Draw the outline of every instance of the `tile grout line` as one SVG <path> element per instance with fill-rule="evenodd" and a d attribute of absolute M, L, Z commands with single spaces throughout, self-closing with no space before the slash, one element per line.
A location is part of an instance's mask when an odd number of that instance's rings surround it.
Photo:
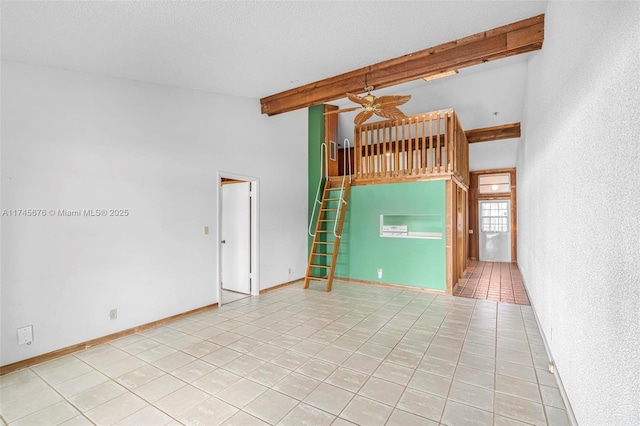
<path fill-rule="evenodd" d="M 203 360 L 209 354 L 224 348 L 238 352 L 240 357 L 249 356 L 267 364 L 284 368 L 288 373 L 271 385 L 264 384 L 253 377 L 248 377 L 249 373 L 233 373 L 248 381 L 264 386 L 266 390 L 244 406 L 246 408 L 250 407 L 254 400 L 267 391 L 271 390 L 295 400 L 295 404 L 274 423 L 281 422 L 302 404 L 308 405 L 320 412 L 345 420 L 342 416 L 357 397 L 375 402 L 391 409 L 384 423 L 389 423 L 395 410 L 425 419 L 430 419 L 417 411 L 407 411 L 397 406 L 406 391 L 410 389 L 423 392 L 442 398 L 438 395 L 408 386 L 418 373 L 420 364 L 428 357 L 427 351 L 432 347 L 450 349 L 443 344 L 453 343 L 445 340 L 434 346 L 434 339 L 440 337 L 459 340 L 460 336 L 450 337 L 457 327 L 464 326 L 464 333 L 461 338 L 461 345 L 457 352 L 457 358 L 451 377 L 441 376 L 449 380 L 443 407 L 438 419 L 442 423 L 447 405 L 451 400 L 450 398 L 456 371 L 462 366 L 460 362 L 467 340 L 471 335 L 470 327 L 477 319 L 476 314 L 485 314 L 489 310 L 480 309 L 479 299 L 453 298 L 435 296 L 421 301 L 417 294 L 409 298 L 405 291 L 390 290 L 367 294 L 364 300 L 358 299 L 355 292 L 347 291 L 340 294 L 342 300 L 320 294 L 296 294 L 288 292 L 277 298 L 269 298 L 269 303 L 265 305 L 247 303 L 226 310 L 223 316 L 214 315 L 219 320 L 212 325 L 214 314 L 200 320 L 188 318 L 176 323 L 162 325 L 157 328 L 165 327 L 182 335 L 168 340 L 156 340 L 160 335 L 147 336 L 136 333 L 140 337 L 171 348 L 174 352 L 151 362 L 138 357 L 139 354 L 132 354 L 118 346 L 107 344 L 115 350 L 121 351 L 131 357 L 143 361 L 141 368 L 148 366 L 159 368 L 162 372 L 161 377 L 171 377 L 184 383 L 182 387 L 190 386 L 207 394 L 207 399 L 186 410 L 189 411 L 203 403 L 215 398 L 238 410 L 224 421 L 242 413 L 263 420 L 234 404 L 216 397 L 217 393 L 211 393 L 176 375 L 176 371 L 182 367 L 167 369 L 157 367 L 152 363 L 166 358 L 175 353 L 185 354 L 194 358 L 183 366 L 188 365 L 192 362 L 202 361 L 214 367 L 214 371 L 220 370 L 227 371 L 224 366 L 233 360 L 219 366 Z M 310 394 L 322 384 L 335 386 L 352 394 L 340 412 L 336 415 L 309 403 L 281 392 L 273 387 L 294 373 L 319 381 L 308 394 Z M 384 362 L 400 367 L 411 369 L 405 384 L 400 384 L 401 391 L 397 401 L 392 405 L 374 398 L 360 394 L 367 382 L 375 377 L 381 381 L 387 381 L 386 378 L 373 376 Z M 297 371 L 301 366 L 294 370 L 290 370 L 272 362 L 274 358 L 261 358 L 249 354 L 265 345 L 271 345 L 281 349 L 283 353 L 290 352 L 306 356 L 306 363 L 312 360 L 330 364 L 334 371 L 321 380 Z M 378 356 L 372 356 L 377 362 L 376 367 L 369 373 L 363 373 L 346 366 L 333 360 L 331 353 L 326 354 L 332 360 L 316 357 L 319 353 L 330 347 L 338 348 L 349 353 L 347 359 L 355 354 L 360 354 L 367 357 L 371 356 L 364 352 L 356 352 L 367 344 L 382 346 L 390 350 L 381 360 Z M 493 347 L 493 396 L 491 417 L 495 423 L 496 415 L 496 390 L 498 373 L 497 369 L 498 359 L 498 328 L 503 316 L 507 322 L 506 333 L 511 329 L 509 325 L 513 316 L 510 309 L 500 312 L 500 305 L 510 306 L 512 304 L 492 300 L 490 305 L 495 307 Z M 71 356 L 95 371 L 103 375 L 111 382 L 145 402 L 145 406 L 127 415 L 125 419 L 138 413 L 150 406 L 177 422 L 181 422 L 118 381 L 123 376 L 138 369 L 120 373 L 114 378 L 88 363 L 93 357 L 78 358 L 80 351 Z M 524 327 L 524 340 L 529 351 L 529 359 L 534 368 L 535 379 L 546 422 L 550 420 L 542 395 L 542 387 L 533 356 L 531 336 L 526 324 L 523 305 L 519 305 L 517 311 L 519 315 L 518 324 Z M 365 375 L 364 381 L 353 391 L 325 381 L 340 368 Z M 278 334 L 269 340 L 257 339 L 253 336 L 261 331 L 268 330 L 273 323 L 266 327 L 258 326 L 260 319 L 281 320 L 280 312 L 285 312 L 290 320 L 287 324 L 292 326 L 285 331 L 273 331 Z M 310 356 L 303 352 L 292 350 L 290 346 L 282 346 L 270 342 L 283 336 L 297 337 L 302 342 L 308 341 L 322 345 L 323 349 Z M 366 338 L 355 349 L 348 349 L 333 345 L 337 339 L 345 337 L 352 331 L 360 332 L 366 334 Z M 203 354 L 202 352 L 186 352 L 191 346 L 207 342 L 219 346 L 214 351 Z M 429 321 L 424 323 L 428 328 L 417 328 L 416 331 L 429 331 L 429 341 L 418 339 L 419 335 L 406 338 L 415 326 L 423 324 L 422 317 Z M 43 381 L 59 395 L 85 419 L 93 424 L 78 407 L 64 397 L 38 373 L 29 368 L 38 379 Z M 317 319 L 312 326 L 306 326 L 314 331 L 304 338 L 288 332 L 299 327 L 305 327 L 306 321 Z M 235 333 L 242 337 L 233 342 L 222 344 L 215 343 L 214 338 L 225 333 Z M 255 346 L 241 346 L 247 351 L 241 351 L 228 346 L 245 339 L 257 341 Z M 205 338 L 199 337 L 194 334 L 211 327 L 221 330 L 220 334 Z M 391 360 L 387 359 L 394 351 L 408 352 L 412 357 L 402 357 Z M 388 342 L 392 347 L 371 340 L 377 336 L 395 339 Z M 192 345 L 184 346 L 184 342 L 176 342 L 185 337 L 193 337 L 199 340 Z M 414 348 L 409 344 L 414 341 L 429 343 L 424 347 L 416 347 L 416 352 L 404 350 Z M 332 325 L 337 327 L 326 331 L 329 335 L 318 335 L 316 340 L 311 337 Z M 246 326 L 256 327 L 260 330 L 251 331 L 250 327 L 240 332 L 235 331 Z M 485 411 L 485 409 L 470 405 L 466 402 L 459 402 L 468 407 Z M 119 396 L 103 402 L 93 409 L 101 406 L 119 397 Z M 509 268 L 509 275 L 513 284 L 513 269 Z M 425 316 L 433 307 L 435 315 Z M 161 398 L 168 397 L 179 390 L 174 390 Z M 398 347 L 404 339 L 408 346 Z M 204 327 L 195 331 L 195 323 Z M 224 328 L 217 327 L 228 322 L 228 326 Z M 290 305 L 281 310 L 280 305 Z M 339 336 L 330 341 L 331 335 Z M 119 367 L 108 371 L 120 371 Z M 441 377 L 439 373 L 433 373 L 425 372 Z M 407 365 L 414 365 L 412 358 L 417 360 L 413 367 Z M 71 378 L 60 383 L 64 383 L 75 378 Z M 478 356 L 487 358 L 479 352 Z M 508 418 L 512 416 L 501 414 Z M 507 338 L 513 337 L 508 333 Z M 437 321 L 431 323 L 432 318 Z M 52 405 L 59 404 L 59 400 Z M 379 305 L 379 301 L 384 301 Z M 175 342 L 176 346 L 171 345 Z"/>
<path fill-rule="evenodd" d="M 531 343 L 529 339 L 529 333 L 527 329 L 526 324 L 524 324 L 524 329 L 530 356 L 533 368 L 533 372 L 536 378 L 538 392 L 543 410 L 543 414 L 545 418 L 545 420 L 549 425 L 549 419 L 545 402 L 544 403 L 544 398 L 542 393 L 540 380 L 538 374 L 538 370 L 537 370 L 531 347 Z"/>
<path fill-rule="evenodd" d="M 359 392 L 366 383 L 366 381 L 364 384 L 359 387 L 358 391 L 355 392 L 354 391 L 354 396 L 345 407 L 341 412 L 340 414 L 342 414 L 349 404 L 355 397 L 357 394 L 357 392 Z M 423 311 L 423 313 L 429 308 L 435 299 L 434 297 L 425 308 Z M 379 368 L 379 364 L 374 371 L 370 374 L 369 375 L 369 379 L 368 377 L 367 382 L 371 377 L 375 377 L 372 374 Z M 397 405 L 400 400 L 400 398 L 399 398 L 392 408 L 395 409 L 400 409 L 396 407 L 398 406 Z M 408 383 L 412 380 L 411 379 L 415 373 L 415 369 L 414 372 L 411 377 L 407 383 L 407 385 L 404 386 L 406 392 L 406 388 L 408 387 Z M 393 350 L 397 347 L 398 343 L 396 343 L 389 353 L 393 352 Z M 397 312 L 393 317 L 386 322 L 385 325 L 389 323 L 397 314 Z M 411 327 L 408 328 L 403 335 L 405 337 L 408 331 Z M 417 321 L 417 319 L 415 319 L 412 324 L 413 327 Z M 419 362 L 418 361 L 418 366 L 424 356 L 423 354 L 423 356 Z M 386 419 L 385 420 L 385 425 L 388 421 L 388 418 Z M 416 298 L 418 296 L 414 296 L 412 299 L 412 300 Z M 364 342 L 367 343 L 370 339 L 370 338 Z M 384 360 L 380 362 L 381 365 Z M 337 418 L 342 418 L 339 416 L 337 416 Z M 364 344 L 359 347 L 361 347 L 365 344 L 363 343 Z M 353 352 L 355 353 L 357 350 Z M 416 368 L 417 370 L 417 366 L 416 364 Z M 401 341 L 402 339 L 398 340 Z M 382 327 L 379 328 L 382 329 Z M 391 362 L 393 361 L 388 361 Z"/>
<path fill-rule="evenodd" d="M 495 328 L 494 347 L 494 370 L 493 379 L 494 379 L 492 395 L 492 412 L 493 422 L 495 423 L 496 414 L 495 410 L 496 406 L 496 398 L 497 376 L 498 372 L 497 371 L 498 346 L 498 328 L 500 311 L 499 306 L 499 302 L 496 302 Z"/>
<path fill-rule="evenodd" d="M 466 326 L 464 338 L 462 340 L 462 346 L 460 349 L 460 354 L 456 362 L 456 366 L 453 373 L 445 399 L 445 404 L 439 420 L 440 424 L 442 421 L 444 416 L 444 412 L 447 406 L 448 400 L 449 402 L 449 397 L 454 380 L 456 371 L 459 365 L 460 358 L 463 350 L 465 341 L 469 331 L 469 327 L 473 313 L 477 305 L 476 299 L 473 299 L 473 304 L 472 315 L 470 316 Z M 468 404 L 463 404 L 466 405 Z"/>
<path fill-rule="evenodd" d="M 77 410 L 80 415 L 94 425 L 96 424 L 84 414 L 85 413 L 63 395 L 52 385 L 43 377 L 35 370 L 31 367 L 27 368 L 41 380 L 52 390 L 59 396 L 60 396 L 61 400 L 67 403 Z M 69 355 L 88 366 L 93 370 L 97 370 L 92 366 L 88 364 L 81 359 L 77 358 L 73 353 Z M 61 401 L 57 401 L 49 406 L 41 408 L 40 411 L 56 404 Z M 27 415 L 35 414 L 35 412 Z M 19 418 L 14 421 L 20 420 Z M 60 368 L 65 368 L 63 367 L 57 367 Z M 61 384 L 65 382 L 64 380 Z M 23 418 L 27 416 L 23 416 Z M 78 416 L 74 416 L 74 418 Z"/>

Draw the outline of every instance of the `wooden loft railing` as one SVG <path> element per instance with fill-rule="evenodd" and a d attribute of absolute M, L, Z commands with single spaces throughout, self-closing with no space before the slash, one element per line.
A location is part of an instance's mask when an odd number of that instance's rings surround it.
<path fill-rule="evenodd" d="M 469 180 L 468 141 L 453 108 L 410 116 L 402 120 L 374 122 L 355 127 L 354 134 L 354 166 L 356 183 L 364 184 L 396 181 L 453 178 L 468 186 Z"/>

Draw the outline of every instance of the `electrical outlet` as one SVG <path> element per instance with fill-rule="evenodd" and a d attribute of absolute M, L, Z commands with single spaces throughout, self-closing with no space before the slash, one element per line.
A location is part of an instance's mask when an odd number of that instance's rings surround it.
<path fill-rule="evenodd" d="M 378 279 L 382 279 L 383 275 L 383 270 L 382 268 L 378 268 L 377 271 Z"/>
<path fill-rule="evenodd" d="M 18 345 L 31 344 L 33 340 L 33 327 L 34 326 L 31 325 L 23 327 L 17 329 L 17 333 Z"/>
<path fill-rule="evenodd" d="M 114 320 L 117 319 L 118 314 L 117 313 L 117 309 L 111 309 L 109 315 L 110 320 Z"/>
<path fill-rule="evenodd" d="M 204 235 L 209 235 L 209 228 L 208 226 L 204 226 Z"/>
<path fill-rule="evenodd" d="M 291 275 L 292 271 L 292 268 L 289 267 L 288 270 L 288 275 Z"/>

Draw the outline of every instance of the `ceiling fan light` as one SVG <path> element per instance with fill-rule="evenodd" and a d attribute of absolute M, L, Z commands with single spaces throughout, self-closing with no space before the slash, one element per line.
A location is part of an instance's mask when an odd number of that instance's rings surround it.
<path fill-rule="evenodd" d="M 458 74 L 460 72 L 457 70 L 448 70 L 450 71 L 446 71 L 439 73 L 422 77 L 426 81 L 430 81 Z"/>

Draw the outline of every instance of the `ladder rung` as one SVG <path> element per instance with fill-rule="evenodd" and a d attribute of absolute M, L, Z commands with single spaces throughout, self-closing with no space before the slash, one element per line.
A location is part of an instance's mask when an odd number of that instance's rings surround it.
<path fill-rule="evenodd" d="M 308 288 L 311 280 L 326 282 L 326 292 L 331 291 L 336 265 L 336 260 L 341 239 L 339 235 L 332 241 L 319 241 L 320 239 L 331 240 L 330 234 L 342 229 L 343 223 L 345 218 L 344 214 L 349 196 L 350 183 L 338 182 L 327 179 L 324 188 L 323 197 L 319 211 L 316 227 L 316 233 L 313 242 L 306 275 L 304 281 L 304 289 Z M 326 277 L 318 277 L 311 275 L 312 271 L 316 272 L 319 274 L 325 273 Z M 331 229 L 331 222 L 339 225 L 339 229 Z M 322 249 L 323 253 L 313 251 Z M 317 264 L 313 262 L 322 262 L 325 264 Z M 331 206 L 337 206 L 334 208 L 328 208 Z M 326 235 L 322 239 L 321 235 Z M 334 191 L 333 195 L 330 191 Z"/>

